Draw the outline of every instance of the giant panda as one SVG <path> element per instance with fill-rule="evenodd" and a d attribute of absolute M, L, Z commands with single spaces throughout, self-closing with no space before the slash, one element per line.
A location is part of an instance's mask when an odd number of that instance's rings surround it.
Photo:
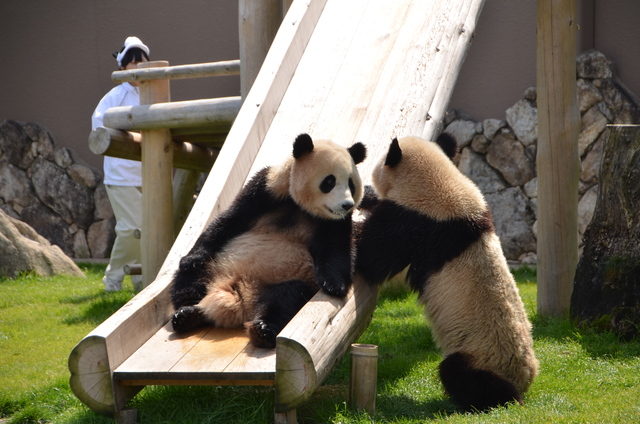
<path fill-rule="evenodd" d="M 372 176 L 375 194 L 367 195 L 367 203 L 373 204 L 358 236 L 356 269 L 370 284 L 380 284 L 389 277 L 405 271 L 409 286 L 417 291 L 431 325 L 432 334 L 444 357 L 439 367 L 439 374 L 446 392 L 457 405 L 467 411 L 484 410 L 515 400 L 522 404 L 523 398 L 538 370 L 538 363 L 532 348 L 531 326 L 494 228 L 491 213 L 480 191 L 475 184 L 460 172 L 451 160 L 457 151 L 456 140 L 444 132 L 435 143 L 415 137 L 393 139 L 386 155 L 374 168 Z"/>
<path fill-rule="evenodd" d="M 275 348 L 276 336 L 309 299 L 320 289 L 333 296 L 344 297 L 351 284 L 354 265 L 352 230 L 352 212 L 362 198 L 363 187 L 356 165 L 366 158 L 366 147 L 360 142 L 347 149 L 329 140 L 314 140 L 307 134 L 301 134 L 294 140 L 292 156 L 279 166 L 267 167 L 256 173 L 240 192 L 230 207 L 216 218 L 198 238 L 190 252 L 182 258 L 171 282 L 170 292 L 175 312 L 171 318 L 174 332 L 184 332 L 206 325 L 229 328 L 245 327 L 250 340 L 256 347 Z"/>

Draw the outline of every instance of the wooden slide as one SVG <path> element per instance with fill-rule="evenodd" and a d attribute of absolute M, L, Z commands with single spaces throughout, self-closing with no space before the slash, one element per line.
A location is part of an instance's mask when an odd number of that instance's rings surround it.
<path fill-rule="evenodd" d="M 347 146 L 359 140 L 368 146 L 368 158 L 358 167 L 365 182 L 370 182 L 370 172 L 394 136 L 416 135 L 431 139 L 441 128 L 441 122 L 460 68 L 471 41 L 484 0 L 295 0 L 284 20 L 258 76 L 233 125 L 197 201 L 154 282 L 83 339 L 71 352 L 69 363 L 72 391 L 88 406 L 97 412 L 119 415 L 130 399 L 147 384 L 238 384 L 275 385 L 277 422 L 295 422 L 295 408 L 307 400 L 370 322 L 378 294 L 358 277 L 346 299 L 336 299 L 319 292 L 279 335 L 276 350 L 254 349 L 240 330 L 204 329 L 184 335 L 172 334 L 170 321 L 172 311 L 168 287 L 181 257 L 187 253 L 208 222 L 229 205 L 248 177 L 263 166 L 280 162 L 290 154 L 292 143 L 297 134 L 307 132 L 315 138 L 327 138 Z"/>

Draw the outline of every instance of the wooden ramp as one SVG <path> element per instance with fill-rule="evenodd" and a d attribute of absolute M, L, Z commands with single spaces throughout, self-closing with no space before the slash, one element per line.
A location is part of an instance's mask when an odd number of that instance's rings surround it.
<path fill-rule="evenodd" d="M 279 335 L 275 351 L 253 349 L 237 330 L 206 329 L 179 337 L 173 334 L 168 323 L 172 310 L 167 287 L 181 257 L 187 253 L 208 222 L 229 205 L 248 177 L 261 167 L 282 161 L 290 153 L 294 137 L 304 131 L 316 138 L 328 138 L 347 146 L 359 140 L 368 146 L 369 156 L 359 168 L 365 182 L 369 182 L 372 166 L 385 152 L 393 136 L 416 135 L 430 138 L 437 133 L 454 84 L 473 35 L 483 0 L 295 0 L 286 16 L 260 72 L 235 121 L 197 201 L 154 282 L 81 341 L 70 354 L 71 387 L 76 395 L 95 411 L 117 415 L 141 388 L 153 384 L 275 384 L 276 408 L 276 420 L 296 420 L 288 413 L 307 400 L 369 323 L 378 297 L 358 276 L 347 298 L 342 300 L 318 293 Z"/>

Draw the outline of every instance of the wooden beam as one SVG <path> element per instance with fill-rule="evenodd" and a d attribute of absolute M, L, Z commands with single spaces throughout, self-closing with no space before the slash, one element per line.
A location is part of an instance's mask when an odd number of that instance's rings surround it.
<path fill-rule="evenodd" d="M 99 127 L 91 131 L 88 142 L 90 150 L 95 154 L 140 161 L 142 148 L 140 142 L 141 137 L 139 133 L 131 132 L 103 127 Z M 174 141 L 172 145 L 173 151 L 173 167 L 183 169 L 202 172 L 209 172 L 216 158 L 218 153 L 217 149 L 208 148 L 186 142 L 176 142 Z"/>
<path fill-rule="evenodd" d="M 201 127 L 206 128 L 211 132 L 225 133 L 229 131 L 241 107 L 241 97 L 232 97 L 196 100 L 177 102 L 159 102 L 152 104 L 142 104 L 138 106 L 124 106 L 109 108 L 104 115 L 104 127 L 128 130 L 146 130 Z"/>
<path fill-rule="evenodd" d="M 139 81 L 144 81 L 164 79 L 180 79 L 234 75 L 240 75 L 240 60 L 231 60 L 233 61 L 214 62 L 198 64 L 171 66 L 143 69 L 139 69 L 116 71 L 112 72 L 112 80 L 117 83 Z"/>
<path fill-rule="evenodd" d="M 147 129 L 141 131 L 141 146 L 143 190 L 141 250 L 143 273 L 143 287 L 146 287 L 153 282 L 173 243 L 174 239 L 173 226 L 173 203 L 172 186 L 173 144 L 169 130 L 165 128 L 159 129 Z M 151 105 L 158 103 L 170 102 L 170 91 L 169 80 L 141 81 L 139 88 L 141 105 Z M 169 65 L 166 61 L 142 62 L 139 67 L 149 68 Z"/>
<path fill-rule="evenodd" d="M 307 401 L 348 349 L 350 345 L 368 326 L 375 309 L 378 291 L 357 276 L 345 300 L 333 297 L 321 291 L 302 309 L 277 337 L 276 356 L 276 412 L 284 412 L 297 408 Z"/>
<path fill-rule="evenodd" d="M 239 42 L 241 76 L 241 98 L 246 97 L 258 74 L 282 20 L 282 0 L 238 0 Z"/>
<path fill-rule="evenodd" d="M 578 260 L 578 235 L 577 212 L 580 165 L 578 150 L 578 140 L 580 121 L 576 96 L 576 57 L 575 53 L 577 25 L 576 18 L 577 11 L 576 0 L 537 0 L 537 90 L 538 124 L 537 166 L 538 182 L 538 217 L 537 246 L 538 310 L 541 314 L 562 317 L 568 315 L 574 276 Z"/>

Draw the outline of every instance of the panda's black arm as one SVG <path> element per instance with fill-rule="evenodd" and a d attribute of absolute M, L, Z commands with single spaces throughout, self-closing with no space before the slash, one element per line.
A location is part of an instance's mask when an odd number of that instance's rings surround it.
<path fill-rule="evenodd" d="M 196 241 L 189 253 L 180 260 L 179 267 L 174 276 L 171 289 L 172 300 L 176 308 L 183 306 L 196 304 L 205 296 L 207 282 L 211 280 L 210 270 L 207 264 L 217 255 L 230 240 L 249 230 L 257 218 L 280 202 L 267 190 L 267 178 L 268 167 L 257 173 L 241 190 L 230 207 L 219 215 L 205 230 Z"/>
<path fill-rule="evenodd" d="M 352 282 L 353 257 L 352 240 L 352 225 L 351 214 L 343 220 L 321 220 L 312 239 L 310 251 L 314 261 L 316 281 L 327 294 L 344 298 Z"/>
<path fill-rule="evenodd" d="M 388 278 L 402 271 L 410 263 L 412 255 L 411 248 L 416 237 L 419 237 L 420 225 L 406 209 L 388 200 L 380 200 L 370 217 L 365 220 L 356 242 L 356 270 L 371 284 L 381 284 Z"/>

